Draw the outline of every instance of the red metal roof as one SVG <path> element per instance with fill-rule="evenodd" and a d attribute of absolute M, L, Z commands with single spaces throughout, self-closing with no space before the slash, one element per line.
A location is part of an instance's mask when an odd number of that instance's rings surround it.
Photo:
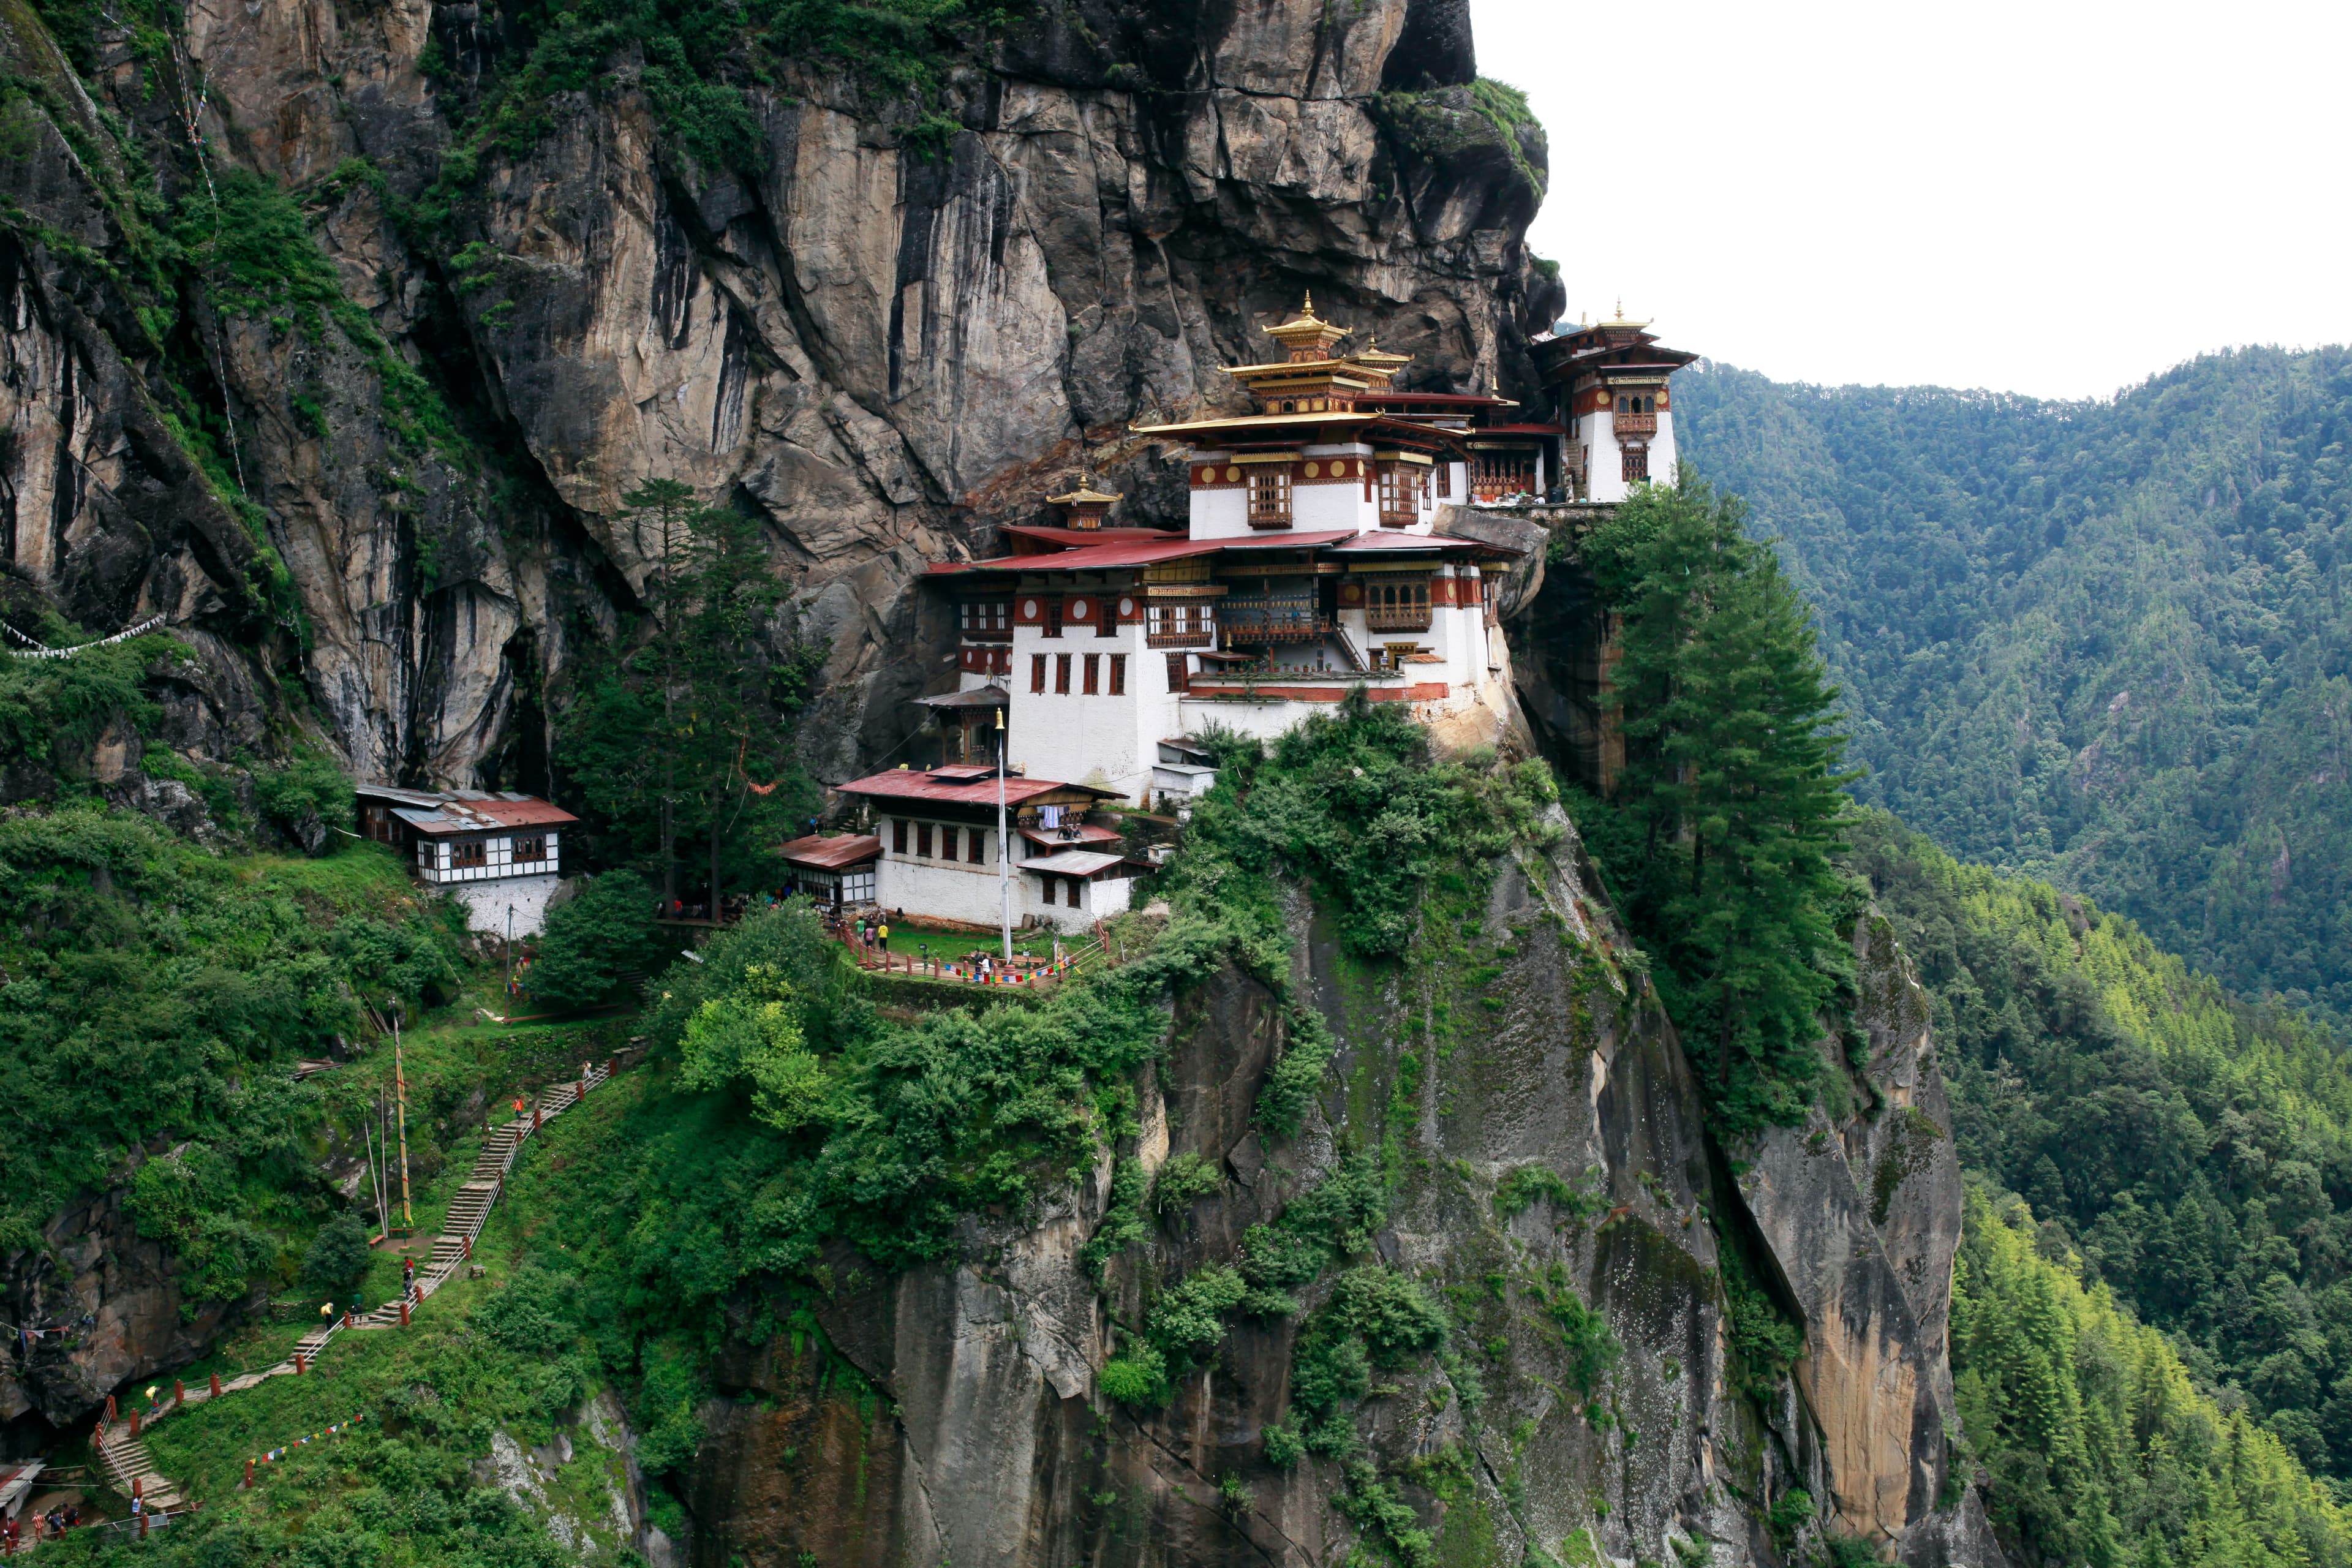
<path fill-rule="evenodd" d="M 1516 400 L 1487 395 L 1391 391 L 1374 394 L 1358 394 L 1356 399 L 1359 404 L 1410 403 L 1440 405 L 1517 406 Z"/>
<path fill-rule="evenodd" d="M 577 822 L 578 818 L 543 800 L 532 796 L 517 800 L 498 798 L 465 800 L 466 806 L 509 826 L 557 826 Z"/>
<path fill-rule="evenodd" d="M 1002 531 L 1015 538 L 1066 548 L 1142 541 L 1161 541 L 1184 538 L 1181 531 L 1136 527 L 1108 527 L 1093 530 L 1080 530 L 1056 526 L 1016 524 L 1002 525 Z"/>
<path fill-rule="evenodd" d="M 898 768 L 835 786 L 844 793 L 887 799 L 904 799 L 986 806 L 998 802 L 998 782 L 993 775 L 976 782 L 958 784 L 939 781 L 929 772 Z M 1015 776 L 1005 777 L 1003 798 L 1008 805 L 1019 805 L 1043 795 L 1064 790 L 1075 790 L 1103 797 L 1117 796 L 1118 791 L 1090 786 Z"/>
<path fill-rule="evenodd" d="M 1035 555 L 1000 557 L 969 563 L 933 564 L 928 571 L 932 574 L 985 572 L 1053 571 L 1057 573 L 1115 570 L 1234 549 L 1303 548 L 1328 544 L 1349 538 L 1354 531 L 1338 530 L 1304 532 L 1271 531 L 1264 535 L 1202 540 L 1177 537 L 1092 545 L 1043 557 Z"/>
<path fill-rule="evenodd" d="M 821 869 L 835 870 L 878 858 L 882 844 L 877 835 L 808 835 L 782 845 L 780 853 L 788 863 Z"/>

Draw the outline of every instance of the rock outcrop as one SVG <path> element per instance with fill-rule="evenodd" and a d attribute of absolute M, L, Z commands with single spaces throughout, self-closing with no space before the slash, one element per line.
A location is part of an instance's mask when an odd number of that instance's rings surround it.
<path fill-rule="evenodd" d="M 1941 1110 L 1919 990 L 1874 920 L 1861 933 L 1869 1053 L 1841 1077 L 1876 1087 L 1825 1126 L 1771 1133 L 1738 1169 L 1709 1143 L 1692 1073 L 1645 984 L 1617 965 L 1618 945 L 1570 835 L 1554 855 L 1526 855 L 1496 879 L 1454 971 L 1368 977 L 1302 898 L 1293 911 L 1297 994 L 1313 998 L 1340 1039 L 1319 1103 L 1296 1138 L 1267 1139 L 1251 1122 L 1256 1092 L 1282 1044 L 1281 1010 L 1265 986 L 1229 971 L 1179 1005 L 1165 1062 L 1139 1079 L 1141 1131 L 1122 1151 L 1148 1166 L 1195 1153 L 1225 1179 L 1097 1282 L 1084 1252 L 1113 1198 L 1111 1160 L 1027 1224 L 974 1223 L 961 1263 L 881 1279 L 849 1255 L 831 1259 L 837 1292 L 816 1309 L 826 1335 L 740 1342 L 723 1366 L 692 1489 L 695 1563 L 791 1563 L 803 1549 L 849 1563 L 1319 1564 L 1393 1540 L 1362 1506 L 1362 1477 L 1334 1458 L 1270 1463 L 1267 1431 L 1289 1408 L 1300 1330 L 1336 1287 L 1328 1273 L 1285 1319 L 1239 1319 L 1211 1363 L 1184 1378 L 1165 1410 L 1139 1412 L 1105 1397 L 1098 1378 L 1145 1291 L 1237 1257 L 1245 1232 L 1340 1170 L 1349 1150 L 1375 1150 L 1400 1186 L 1371 1250 L 1451 1303 L 1464 1355 L 1384 1372 L 1357 1417 L 1365 1453 L 1446 1563 L 1785 1563 L 1792 1545 L 1767 1526 L 1771 1502 L 1798 1488 L 1833 1504 L 1835 1527 L 1912 1564 L 2000 1563 L 1976 1502 L 1950 1475 L 1942 1438 L 1950 1404 L 1941 1342 L 1959 1209 L 1948 1140 L 1922 1130 Z M 1731 1338 L 1725 1271 L 1759 1280 L 1803 1327 L 1806 1354 L 1761 1404 Z M 1585 1309 L 1603 1316 L 1623 1354 L 1603 1376 L 1578 1359 Z"/>
<path fill-rule="evenodd" d="M 826 647 L 808 758 L 821 778 L 843 778 L 899 745 L 946 643 L 913 584 L 924 562 L 990 548 L 994 523 L 1040 519 L 1042 497 L 1087 467 L 1129 494 L 1135 518 L 1172 517 L 1184 504 L 1181 470 L 1128 425 L 1234 400 L 1216 367 L 1260 357 L 1257 327 L 1312 287 L 1327 313 L 1415 356 L 1412 385 L 1527 389 L 1526 336 L 1555 315 L 1559 293 L 1523 246 L 1546 163 L 1542 134 L 1475 100 L 1464 0 L 1177 7 L 1054 4 L 942 69 L 944 123 L 822 64 L 749 93 L 759 146 L 740 170 L 704 168 L 670 140 L 625 54 L 596 91 L 549 98 L 543 132 L 518 152 L 486 151 L 429 245 L 394 219 L 441 174 L 499 43 L 470 5 L 195 3 L 169 62 L 149 61 L 112 22 L 96 25 L 96 70 L 81 82 L 26 11 L 0 16 L 8 68 L 42 89 L 15 100 L 34 153 L 0 162 L 0 189 L 32 217 L 0 238 L 12 445 L 0 457 L 14 514 L 0 560 L 83 623 L 110 628 L 148 612 L 231 639 L 268 704 L 279 673 L 298 674 L 331 742 L 361 777 L 547 788 L 547 712 L 644 589 L 648 563 L 624 498 L 646 478 L 678 479 L 757 515 L 793 597 L 771 635 Z M 182 339 L 157 342 L 126 273 L 141 253 L 137 153 L 168 203 L 199 177 L 217 183 L 234 220 L 248 173 L 297 194 L 326 269 L 272 301 L 190 284 Z M 173 438 L 203 427 L 212 478 Z"/>
<path fill-rule="evenodd" d="M 182 1295 L 175 1261 L 162 1243 L 141 1237 L 124 1204 L 127 1188 L 116 1186 L 104 1194 L 81 1194 L 43 1227 L 44 1248 L 10 1253 L 0 1274 L 0 1308 L 11 1324 L 50 1325 L 62 1330 L 19 1340 L 13 1354 L 0 1359 L 0 1428 L 16 1428 L 28 1437 L 82 1419 L 116 1390 L 183 1366 L 205 1354 L 236 1313 L 237 1302 L 188 1302 Z"/>

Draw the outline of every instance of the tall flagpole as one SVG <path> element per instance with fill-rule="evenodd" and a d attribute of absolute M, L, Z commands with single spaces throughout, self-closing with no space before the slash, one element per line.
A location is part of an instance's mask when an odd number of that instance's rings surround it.
<path fill-rule="evenodd" d="M 404 1236 L 414 1234 L 414 1226 L 411 1201 L 405 1124 L 406 1093 L 404 1059 L 402 1054 L 400 1016 L 396 1010 L 393 1016 L 395 1047 L 395 1077 Z"/>
<path fill-rule="evenodd" d="M 1000 907 L 1003 940 L 1003 957 L 1009 970 L 1013 956 L 1012 926 L 1010 905 L 1010 842 L 1007 821 L 1006 789 L 1006 736 L 1004 710 L 996 709 L 999 794 L 997 827 L 1000 851 Z"/>

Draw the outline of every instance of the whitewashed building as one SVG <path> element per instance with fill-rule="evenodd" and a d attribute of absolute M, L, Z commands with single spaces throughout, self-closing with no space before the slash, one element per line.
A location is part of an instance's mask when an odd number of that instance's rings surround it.
<path fill-rule="evenodd" d="M 1401 703 L 1424 721 L 1508 704 L 1505 651 L 1488 573 L 1511 556 L 1495 544 L 1435 532 L 1441 510 L 1470 498 L 1483 445 L 1500 433 L 1559 428 L 1493 424 L 1513 404 L 1488 395 L 1398 392 L 1391 381 L 1409 358 L 1370 346 L 1349 355 L 1334 353 L 1347 330 L 1317 318 L 1309 302 L 1295 319 L 1265 330 L 1286 352 L 1282 359 L 1227 369 L 1256 404 L 1251 414 L 1137 428 L 1184 450 L 1190 486 L 1184 531 L 1106 526 L 1115 496 L 1085 486 L 1049 500 L 1067 513 L 1062 526 L 1007 526 L 1008 555 L 932 566 L 929 580 L 957 599 L 958 689 L 922 700 L 940 714 L 950 762 L 988 762 L 1001 712 L 1009 763 L 1033 779 L 1068 780 L 1143 806 L 1192 792 L 1163 766 L 1163 746 L 1214 726 L 1272 737 L 1360 689 L 1371 701 Z"/>
<path fill-rule="evenodd" d="M 1625 320 L 1621 307 L 1616 319 L 1538 340 L 1534 354 L 1546 381 L 1557 389 L 1570 437 L 1565 463 L 1569 499 L 1602 502 L 1622 501 L 1641 482 L 1673 484 L 1678 465 L 1668 384 L 1673 374 L 1700 356 L 1664 346 L 1646 329 L 1650 323 Z"/>
<path fill-rule="evenodd" d="M 425 884 L 445 889 L 467 909 L 469 927 L 499 935 L 534 936 L 542 929 L 549 902 L 561 885 L 562 834 L 579 819 L 543 800 L 518 794 L 475 791 L 424 791 L 362 784 L 355 787 L 362 836 L 411 854 L 416 874 Z"/>
<path fill-rule="evenodd" d="M 1045 924 L 1074 931 L 1128 907 L 1129 881 L 1147 868 L 1126 857 L 1121 833 L 1085 819 L 1110 792 L 1057 782 L 1013 776 L 1003 779 L 1003 810 L 1012 836 L 1009 868 L 1001 863 L 1006 847 L 997 829 L 1000 784 L 993 766 L 949 764 L 929 771 L 901 767 L 841 786 L 864 804 L 877 847 L 872 901 L 886 910 L 993 929 L 999 922 L 1010 870 L 1010 917 L 1016 925 Z"/>

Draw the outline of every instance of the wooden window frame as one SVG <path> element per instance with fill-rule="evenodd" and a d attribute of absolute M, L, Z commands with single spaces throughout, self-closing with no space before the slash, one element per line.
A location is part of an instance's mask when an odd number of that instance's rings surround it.
<path fill-rule="evenodd" d="M 1126 695 L 1127 669 L 1127 654 L 1114 653 L 1109 656 L 1108 696 L 1122 697 Z"/>
<path fill-rule="evenodd" d="M 1082 694 L 1091 696 L 1099 694 L 1100 663 L 1100 655 L 1089 652 L 1083 657 Z"/>
<path fill-rule="evenodd" d="M 511 860 L 517 863 L 531 863 L 543 862 L 548 858 L 545 835 L 517 836 L 512 841 Z"/>
<path fill-rule="evenodd" d="M 1055 655 L 1055 695 L 1070 695 L 1073 656 L 1067 653 Z"/>
<path fill-rule="evenodd" d="M 1252 528 L 1284 529 L 1291 528 L 1295 513 L 1292 474 L 1286 464 L 1253 465 L 1246 475 L 1247 521 Z"/>
<path fill-rule="evenodd" d="M 1174 693 L 1184 693 L 1189 688 L 1189 657 L 1182 653 L 1171 653 L 1165 656 L 1170 690 Z"/>
<path fill-rule="evenodd" d="M 1031 689 L 1033 694 L 1043 694 L 1046 689 L 1047 656 L 1042 653 L 1034 653 L 1031 657 Z"/>
<path fill-rule="evenodd" d="M 1045 617 L 1042 636 L 1058 639 L 1064 636 L 1064 606 L 1059 595 L 1047 595 L 1044 612 Z"/>
<path fill-rule="evenodd" d="M 1629 484 L 1649 479 L 1648 448 L 1643 445 L 1621 447 L 1621 480 Z"/>
<path fill-rule="evenodd" d="M 909 824 L 906 818 L 893 818 L 891 822 L 891 847 L 894 854 L 905 857 L 908 852 L 908 835 Z"/>
<path fill-rule="evenodd" d="M 1380 464 L 1378 524 L 1384 528 L 1407 527 L 1418 521 L 1419 509 L 1414 494 L 1414 476 L 1411 467 L 1401 463 L 1391 462 Z"/>
<path fill-rule="evenodd" d="M 488 862 L 488 846 L 485 840 L 457 841 L 452 845 L 451 866 L 453 869 L 487 868 Z"/>
<path fill-rule="evenodd" d="M 987 829 L 979 827 L 967 827 L 965 831 L 967 843 L 967 863 L 978 865 L 986 865 Z"/>
<path fill-rule="evenodd" d="M 928 822 L 920 822 L 916 825 L 916 858 L 931 858 L 933 854 L 933 825 Z"/>

